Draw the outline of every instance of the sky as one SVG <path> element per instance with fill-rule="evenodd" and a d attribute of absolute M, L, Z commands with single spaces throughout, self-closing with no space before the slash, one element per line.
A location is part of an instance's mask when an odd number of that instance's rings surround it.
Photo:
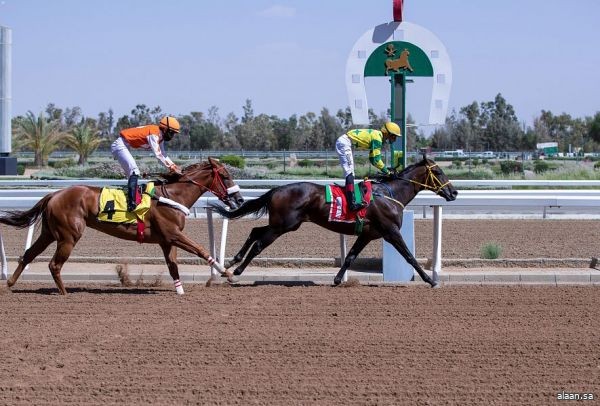
<path fill-rule="evenodd" d="M 255 114 L 263 113 L 286 118 L 294 114 L 319 113 L 324 106 L 332 113 L 349 105 L 345 84 L 345 66 L 350 50 L 361 35 L 376 26 L 393 20 L 393 0 L 210 0 L 0 0 L 0 25 L 12 28 L 12 116 L 22 115 L 29 111 L 39 114 L 50 102 L 61 108 L 80 106 L 84 115 L 93 117 L 112 108 L 117 117 L 127 114 L 138 104 L 161 107 L 164 113 L 179 115 L 217 107 L 222 118 L 232 111 L 239 117 L 246 99 L 251 99 Z M 600 23 L 600 0 L 559 0 L 404 0 L 404 20 L 422 26 L 435 34 L 446 46 L 452 62 L 453 80 L 449 103 L 451 112 L 471 103 L 492 101 L 499 92 L 514 107 L 518 118 L 529 126 L 542 109 L 579 117 L 591 116 L 600 110 Z M 408 111 L 421 123 L 427 120 L 430 92 L 427 83 L 418 83 L 407 92 Z M 389 107 L 390 89 L 384 78 L 370 78 L 367 82 L 368 105 L 379 114 Z"/>

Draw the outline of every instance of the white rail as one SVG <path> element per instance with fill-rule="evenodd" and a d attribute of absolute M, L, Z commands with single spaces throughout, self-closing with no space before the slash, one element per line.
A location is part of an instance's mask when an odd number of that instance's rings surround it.
<path fill-rule="evenodd" d="M 423 192 L 416 196 L 409 206 L 425 206 L 433 208 L 433 219 L 434 225 L 432 271 L 441 272 L 441 255 L 442 211 L 443 207 L 457 207 L 461 206 L 474 207 L 500 206 L 505 207 L 564 207 L 595 208 L 600 207 L 600 190 L 517 190 L 497 190 L 475 191 L 461 191 L 455 201 L 449 202 L 430 192 Z M 0 195 L 0 210 L 13 209 L 28 209 L 32 207 L 46 194 L 51 190 L 47 189 L 29 190 L 17 190 L 3 191 Z M 227 229 L 225 226 L 221 236 L 220 253 L 217 257 L 213 234 L 212 213 L 209 209 L 207 215 L 209 222 L 210 248 L 212 256 L 220 258 L 220 262 L 224 261 Z M 218 200 L 213 196 L 199 198 L 193 206 L 194 210 L 199 209 L 206 210 L 209 204 Z M 7 279 L 7 264 L 3 242 L 0 234 L 0 255 L 2 262 L 1 279 Z M 248 198 L 264 193 L 264 190 L 242 190 L 242 194 Z M 345 258 L 345 236 L 341 236 L 341 257 Z M 30 247 L 33 225 L 29 229 L 26 249 Z"/>

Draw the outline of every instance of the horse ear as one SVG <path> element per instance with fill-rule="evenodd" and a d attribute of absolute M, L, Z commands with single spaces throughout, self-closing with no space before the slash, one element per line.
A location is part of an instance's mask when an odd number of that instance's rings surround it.
<path fill-rule="evenodd" d="M 427 160 L 427 148 L 421 148 L 420 151 L 422 154 L 423 160 Z"/>
<path fill-rule="evenodd" d="M 211 157 L 208 157 L 208 159 L 209 163 L 213 166 L 218 166 L 219 160 L 216 159 Z"/>

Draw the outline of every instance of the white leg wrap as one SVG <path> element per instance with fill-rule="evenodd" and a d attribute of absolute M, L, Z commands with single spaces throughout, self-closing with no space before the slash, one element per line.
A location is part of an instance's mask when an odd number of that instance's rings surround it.
<path fill-rule="evenodd" d="M 219 262 L 217 262 L 211 257 L 209 257 L 209 265 L 213 267 L 221 274 L 222 274 L 226 271 L 224 269 Z M 211 261 L 212 259 L 212 263 Z"/>
<path fill-rule="evenodd" d="M 176 293 L 180 295 L 183 295 L 184 293 L 184 288 L 183 290 L 182 284 L 179 279 L 175 280 L 174 281 L 174 285 L 176 289 Z"/>

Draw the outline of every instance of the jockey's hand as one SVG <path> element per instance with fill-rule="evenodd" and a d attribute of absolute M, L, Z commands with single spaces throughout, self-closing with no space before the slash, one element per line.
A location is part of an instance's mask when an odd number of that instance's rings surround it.
<path fill-rule="evenodd" d="M 169 171 L 172 173 L 176 173 L 180 175 L 182 175 L 182 171 L 181 170 L 176 164 L 173 164 L 169 166 Z"/>

